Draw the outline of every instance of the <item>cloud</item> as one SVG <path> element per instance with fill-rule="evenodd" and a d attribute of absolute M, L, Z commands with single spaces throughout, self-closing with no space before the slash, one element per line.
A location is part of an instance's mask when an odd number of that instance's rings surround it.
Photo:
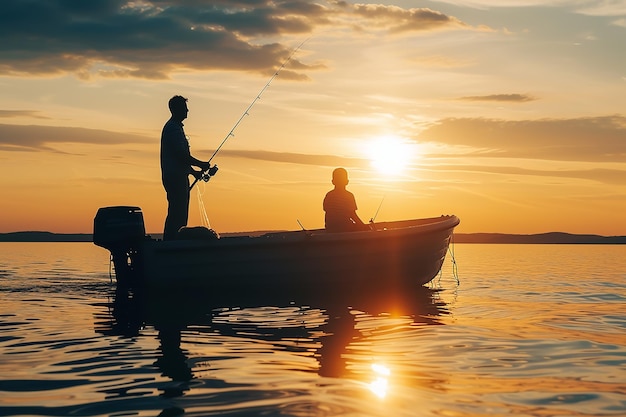
<path fill-rule="evenodd" d="M 603 162 L 624 162 L 626 158 L 626 117 L 618 115 L 611 116 L 564 119 L 548 119 L 512 121 L 481 118 L 450 118 L 441 120 L 421 133 L 418 138 L 419 141 L 431 141 L 474 148 L 484 156 L 554 160 Z"/>
<path fill-rule="evenodd" d="M 442 3 L 446 3 L 461 7 L 468 7 L 480 9 L 491 8 L 504 8 L 527 7 L 537 6 L 548 7 L 554 7 L 566 4 L 569 0 L 509 0 L 505 2 L 498 0 L 434 0 Z"/>
<path fill-rule="evenodd" d="M 71 72 L 86 80 L 94 76 L 157 79 L 167 79 L 174 71 L 193 70 L 234 70 L 271 74 L 288 57 L 294 46 L 258 40 L 287 35 L 306 37 L 319 28 L 348 28 L 360 31 L 381 30 L 391 33 L 406 33 L 448 28 L 469 27 L 457 19 L 429 9 L 404 9 L 394 6 L 350 4 L 342 1 L 284 0 L 193 0 L 182 2 L 171 0 L 101 0 L 79 1 L 55 0 L 4 0 L 0 8 L 0 35 L 5 41 L 0 44 L 0 75 L 60 75 Z M 322 64 L 305 64 L 295 56 L 285 70 L 286 78 L 305 79 L 304 71 L 324 68 Z"/>
<path fill-rule="evenodd" d="M 366 160 L 358 158 L 351 158 L 329 155 L 317 155 L 282 152 L 277 152 L 257 150 L 221 150 L 222 156 L 231 157 L 244 158 L 258 160 L 273 162 L 321 166 L 332 166 L 363 167 L 367 164 Z"/>
<path fill-rule="evenodd" d="M 52 144 L 73 143 L 77 143 L 103 145 L 107 145 L 147 143 L 155 143 L 156 139 L 145 137 L 140 135 L 108 131 L 104 130 L 69 127 L 60 127 L 33 125 L 24 126 L 20 125 L 16 125 L 0 124 L 0 150 L 7 151 L 50 151 L 61 152 L 51 147 Z"/>
<path fill-rule="evenodd" d="M 515 94 L 496 94 L 480 96 L 471 96 L 461 97 L 460 100 L 473 101 L 485 101 L 508 102 L 524 102 L 533 101 L 537 99 L 531 95 L 523 94 Z"/>
<path fill-rule="evenodd" d="M 622 27 L 626 28 L 626 18 L 621 18 L 616 20 L 612 23 L 616 26 Z"/>
<path fill-rule="evenodd" d="M 363 23 L 360 27 L 363 31 L 368 26 L 372 27 L 382 28 L 392 33 L 400 33 L 418 31 L 424 31 L 448 28 L 452 26 L 461 27 L 470 27 L 457 19 L 446 15 L 440 12 L 425 8 L 419 8 L 405 9 L 395 6 L 387 6 L 379 4 L 357 4 L 353 6 L 354 8 L 354 13 Z"/>
<path fill-rule="evenodd" d="M 0 118 L 18 118 L 23 117 L 41 119 L 49 119 L 51 118 L 43 115 L 38 111 L 30 110 L 0 110 Z"/>
<path fill-rule="evenodd" d="M 505 1 L 497 0 L 435 0 L 439 2 L 447 3 L 463 7 L 486 8 L 511 8 L 534 7 L 541 7 L 545 8 L 552 7 L 566 7 L 570 8 L 577 13 L 596 16 L 618 16 L 626 14 L 626 5 L 623 0 L 579 0 L 575 1 L 569 0 L 509 0 Z"/>
<path fill-rule="evenodd" d="M 579 13 L 594 16 L 622 16 L 626 15 L 626 3 L 622 0 L 612 0 L 592 1 L 588 0 L 581 3 L 577 10 Z"/>
<path fill-rule="evenodd" d="M 156 146 L 158 151 L 158 138 L 148 137 L 134 134 L 96 129 L 91 129 L 72 127 L 62 127 L 35 125 L 22 126 L 18 125 L 0 124 L 0 151 L 45 151 L 59 153 L 67 153 L 57 149 L 54 145 L 73 143 L 74 144 L 112 145 L 149 144 Z M 352 158 L 329 155 L 314 155 L 306 154 L 257 150 L 236 150 L 222 149 L 218 155 L 223 157 L 244 158 L 264 161 L 307 165 L 361 167 L 366 166 L 367 161 L 357 158 Z M 213 153 L 213 149 L 206 149 L 202 151 Z"/>
<path fill-rule="evenodd" d="M 470 66 L 474 64 L 471 60 L 461 59 L 437 55 L 432 56 L 417 56 L 411 59 L 410 62 L 415 65 L 417 65 L 428 68 L 459 68 L 466 67 Z"/>
<path fill-rule="evenodd" d="M 598 182 L 610 185 L 620 186 L 624 184 L 624 178 L 626 178 L 626 170 L 612 169 L 601 169 L 597 168 L 593 169 L 567 170 L 546 170 L 528 169 L 516 167 L 488 166 L 452 165 L 448 166 L 438 165 L 436 170 L 449 171 L 476 172 L 501 175 L 535 176 L 581 180 L 586 180 Z"/>

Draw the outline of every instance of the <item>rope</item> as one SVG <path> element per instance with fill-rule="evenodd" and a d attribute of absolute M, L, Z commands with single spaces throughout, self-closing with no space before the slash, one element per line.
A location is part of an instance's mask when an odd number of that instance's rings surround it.
<path fill-rule="evenodd" d="M 113 284 L 112 267 L 113 269 L 113 255 L 111 252 L 110 256 L 109 271 L 110 284 Z"/>
<path fill-rule="evenodd" d="M 448 247 L 451 258 L 451 261 L 453 265 L 452 268 L 453 275 L 456 281 L 457 285 L 460 285 L 460 281 L 458 275 L 458 268 L 455 257 L 454 252 L 454 233 L 451 238 L 451 241 L 449 247 Z"/>

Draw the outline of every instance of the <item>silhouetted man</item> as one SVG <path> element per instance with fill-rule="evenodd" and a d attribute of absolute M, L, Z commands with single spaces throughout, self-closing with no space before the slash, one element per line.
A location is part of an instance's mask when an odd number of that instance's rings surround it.
<path fill-rule="evenodd" d="M 211 168 L 209 162 L 203 162 L 190 155 L 189 143 L 184 131 L 182 122 L 188 115 L 187 99 L 179 95 L 171 98 L 168 103 L 171 114 L 171 118 L 167 121 L 162 130 L 160 154 L 160 159 L 163 185 L 167 194 L 168 206 L 168 211 L 165 223 L 163 239 L 168 240 L 175 239 L 177 233 L 180 228 L 187 225 L 190 194 L 189 174 L 201 179 L 203 171 L 212 170 L 212 174 L 216 172 L 217 166 Z M 197 171 L 192 167 L 198 167 L 202 171 Z"/>

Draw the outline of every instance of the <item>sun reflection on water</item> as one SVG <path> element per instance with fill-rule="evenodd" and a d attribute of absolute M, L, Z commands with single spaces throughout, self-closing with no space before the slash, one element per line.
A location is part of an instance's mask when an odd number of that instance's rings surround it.
<path fill-rule="evenodd" d="M 388 377 L 390 376 L 391 372 L 389 368 L 381 364 L 373 363 L 371 366 L 372 370 L 374 373 L 374 379 L 369 385 L 369 389 L 378 397 L 382 399 L 386 397 L 388 390 Z"/>

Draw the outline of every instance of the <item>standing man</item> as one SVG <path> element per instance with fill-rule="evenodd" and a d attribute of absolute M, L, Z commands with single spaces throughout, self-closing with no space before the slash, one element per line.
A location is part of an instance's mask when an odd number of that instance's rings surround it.
<path fill-rule="evenodd" d="M 187 99 L 179 95 L 171 98 L 168 103 L 171 117 L 164 126 L 162 131 L 160 153 L 160 159 L 163 185 L 167 194 L 168 206 L 168 212 L 165 222 L 163 240 L 170 240 L 175 239 L 177 233 L 180 228 L 187 225 L 190 194 L 189 174 L 201 179 L 203 171 L 211 170 L 210 175 L 214 175 L 217 170 L 216 166 L 210 167 L 210 162 L 203 162 L 190 155 L 189 143 L 184 131 L 182 121 L 188 117 Z M 198 171 L 192 167 L 197 167 L 202 170 Z"/>

